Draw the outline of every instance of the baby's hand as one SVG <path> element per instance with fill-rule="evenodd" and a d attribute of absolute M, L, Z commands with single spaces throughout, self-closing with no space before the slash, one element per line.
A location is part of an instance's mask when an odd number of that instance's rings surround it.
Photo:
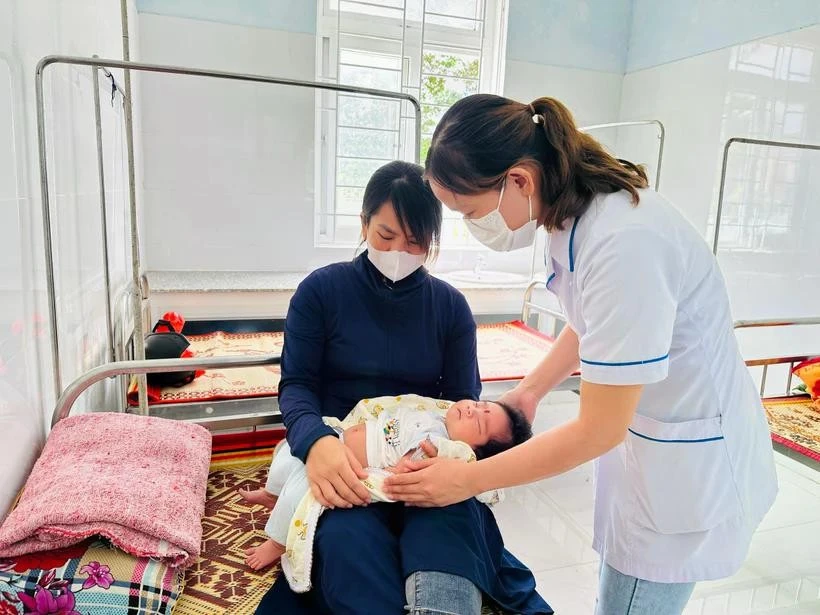
<path fill-rule="evenodd" d="M 409 459 L 413 461 L 421 460 L 427 458 L 436 457 L 438 453 L 437 447 L 433 444 L 431 439 L 429 437 L 419 443 L 419 446 L 410 453 Z"/>
<path fill-rule="evenodd" d="M 406 456 L 401 458 L 397 464 L 386 468 L 390 472 L 395 474 L 400 473 L 404 473 L 409 471 L 409 458 Z"/>

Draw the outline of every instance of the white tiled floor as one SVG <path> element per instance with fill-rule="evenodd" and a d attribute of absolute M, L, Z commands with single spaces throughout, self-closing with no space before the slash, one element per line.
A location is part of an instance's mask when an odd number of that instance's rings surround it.
<path fill-rule="evenodd" d="M 781 490 L 773 508 L 764 520 L 753 540 L 749 557 L 740 572 L 731 578 L 698 585 L 684 615 L 768 613 L 780 615 L 820 615 L 820 473 L 775 452 Z M 508 549 L 532 569 L 537 579 L 539 591 L 559 615 L 591 615 L 596 595 L 598 564 L 597 554 L 591 549 L 593 496 L 591 463 L 564 475 L 507 491 L 507 500 L 494 509 Z M 577 411 L 577 397 L 570 393 L 554 393 L 543 402 L 536 417 L 534 431 L 540 432 L 573 416 Z M 484 394 L 490 399 L 497 392 L 487 389 Z"/>

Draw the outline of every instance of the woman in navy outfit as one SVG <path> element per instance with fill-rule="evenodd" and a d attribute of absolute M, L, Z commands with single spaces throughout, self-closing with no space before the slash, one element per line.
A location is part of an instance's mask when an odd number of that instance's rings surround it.
<path fill-rule="evenodd" d="M 305 461 L 313 495 L 328 508 L 319 525 L 315 542 L 312 591 L 305 595 L 292 594 L 282 574 L 263 600 L 256 613 L 274 615 L 323 612 L 345 614 L 455 613 L 469 615 L 480 613 L 483 593 L 514 613 L 553 613 L 537 593 L 532 573 L 506 551 L 491 510 L 474 499 L 442 508 L 414 508 L 399 504 L 369 503 L 367 492 L 358 479 L 365 476 L 361 467 L 320 416 L 344 417 L 361 398 L 408 393 L 454 400 L 479 397 L 481 389 L 477 364 L 475 323 L 463 294 L 427 273 L 422 265 L 436 252 L 441 228 L 441 206 L 424 181 L 421 166 L 395 161 L 377 170 L 366 187 L 362 213 L 362 231 L 368 250 L 350 262 L 338 263 L 316 270 L 300 284 L 290 303 L 286 321 L 279 402 L 292 453 Z"/>

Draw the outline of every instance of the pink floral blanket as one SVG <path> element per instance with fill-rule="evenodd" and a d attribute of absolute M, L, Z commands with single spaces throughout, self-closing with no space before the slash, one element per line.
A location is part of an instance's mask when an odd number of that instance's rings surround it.
<path fill-rule="evenodd" d="M 34 466 L 17 505 L 0 527 L 0 557 L 10 557 L 69 546 L 95 535 L 102 536 L 133 556 L 156 558 L 169 565 L 184 567 L 194 562 L 199 554 L 211 445 L 211 434 L 200 426 L 161 418 L 103 412 L 71 417 L 59 422 L 52 431 L 40 457 Z"/>

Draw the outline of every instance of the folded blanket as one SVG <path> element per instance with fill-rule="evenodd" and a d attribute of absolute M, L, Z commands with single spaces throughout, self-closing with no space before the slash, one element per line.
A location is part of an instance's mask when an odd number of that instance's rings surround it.
<path fill-rule="evenodd" d="M 281 560 L 282 570 L 292 590 L 297 593 L 303 593 L 311 590 L 311 574 L 314 539 L 319 519 L 325 508 L 313 497 L 312 492 L 308 491 L 298 505 L 291 521 L 287 538 L 286 551 Z M 370 419 L 386 408 L 396 404 L 406 404 L 410 401 L 420 409 L 443 414 L 448 406 L 441 407 L 435 399 L 412 395 L 406 395 L 398 397 L 384 397 L 359 402 L 343 421 L 329 417 L 324 417 L 325 422 L 331 426 L 346 429 Z M 361 481 L 368 490 L 373 502 L 394 502 L 383 492 L 383 483 L 385 478 L 390 475 L 388 471 L 376 468 L 366 468 L 369 477 Z M 474 451 L 466 444 L 458 441 L 443 440 L 438 443 L 437 456 L 474 462 L 476 458 Z M 479 501 L 491 506 L 503 500 L 503 491 L 499 489 L 483 493 L 478 496 Z"/>
<path fill-rule="evenodd" d="M 150 613 L 154 615 L 170 615 L 183 589 L 184 573 L 152 559 L 133 557 L 99 539 L 90 539 L 71 547 L 23 556 L 4 561 L 0 568 L 0 613 L 7 615 L 18 615 L 18 609 L 33 615 L 133 615 L 137 613 Z"/>
<path fill-rule="evenodd" d="M 211 447 L 211 434 L 201 426 L 160 418 L 106 412 L 81 415 L 61 420 L 52 431 L 31 473 L 18 503 L 0 528 L 0 557 L 10 557 L 69 546 L 93 535 L 104 536 L 121 549 L 135 556 L 156 558 L 171 566 L 185 567 L 194 562 L 199 554 Z"/>

